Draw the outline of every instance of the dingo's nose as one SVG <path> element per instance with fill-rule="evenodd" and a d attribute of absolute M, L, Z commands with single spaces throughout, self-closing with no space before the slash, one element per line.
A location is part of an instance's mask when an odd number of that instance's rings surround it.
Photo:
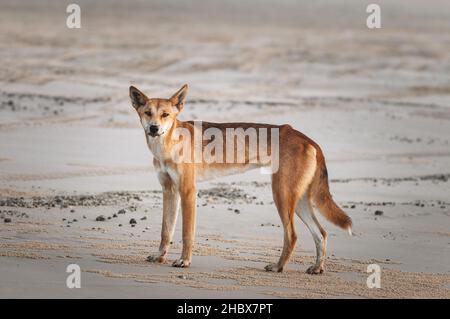
<path fill-rule="evenodd" d="M 156 134 L 159 130 L 159 126 L 155 125 L 151 125 L 149 128 L 149 132 L 152 134 Z"/>

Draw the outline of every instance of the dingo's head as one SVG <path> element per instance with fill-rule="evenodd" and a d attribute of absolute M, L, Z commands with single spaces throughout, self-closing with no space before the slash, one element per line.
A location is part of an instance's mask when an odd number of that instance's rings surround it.
<path fill-rule="evenodd" d="M 144 129 L 145 133 L 152 137 L 162 136 L 164 134 L 172 127 L 177 115 L 181 112 L 186 96 L 188 88 L 187 84 L 186 84 L 169 99 L 149 98 L 143 93 L 133 86 L 130 86 L 130 96 L 133 107 L 135 108 L 140 118 L 141 123 Z"/>

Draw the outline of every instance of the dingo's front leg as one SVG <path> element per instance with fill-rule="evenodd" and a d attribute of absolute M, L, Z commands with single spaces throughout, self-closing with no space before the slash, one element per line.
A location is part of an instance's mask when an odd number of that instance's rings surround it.
<path fill-rule="evenodd" d="M 160 173 L 158 176 L 162 186 L 163 190 L 163 216 L 161 234 L 161 240 L 159 250 L 159 252 L 154 255 L 149 256 L 146 261 L 154 262 L 165 263 L 170 244 L 172 240 L 173 235 L 177 218 L 179 207 L 180 198 L 175 184 L 171 180 L 168 174 Z"/>
<path fill-rule="evenodd" d="M 195 230 L 196 196 L 196 191 L 194 183 L 187 183 L 180 187 L 180 191 L 182 214 L 182 232 L 183 246 L 182 251 L 181 258 L 176 260 L 173 264 L 174 267 L 189 267 L 191 263 L 192 255 L 192 251 L 194 240 Z"/>

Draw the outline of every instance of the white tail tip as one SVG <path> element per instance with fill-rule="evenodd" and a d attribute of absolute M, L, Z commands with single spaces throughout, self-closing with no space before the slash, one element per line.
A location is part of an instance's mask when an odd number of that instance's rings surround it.
<path fill-rule="evenodd" d="M 353 236 L 352 229 L 351 227 L 347 227 L 349 228 L 347 229 L 350 236 Z"/>

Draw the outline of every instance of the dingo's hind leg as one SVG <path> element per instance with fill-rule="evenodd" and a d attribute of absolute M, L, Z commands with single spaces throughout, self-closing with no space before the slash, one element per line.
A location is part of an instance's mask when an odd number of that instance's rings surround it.
<path fill-rule="evenodd" d="M 308 147 L 301 148 L 299 154 L 293 159 L 292 154 L 285 159 L 277 172 L 272 175 L 272 189 L 274 201 L 282 222 L 284 230 L 284 243 L 282 253 L 277 264 L 269 264 L 264 268 L 268 271 L 276 271 L 281 272 L 292 254 L 297 238 L 293 217 L 299 200 L 308 188 L 310 184 L 315 171 L 315 151 Z"/>
<path fill-rule="evenodd" d="M 305 194 L 298 204 L 296 209 L 296 213 L 305 224 L 311 233 L 315 244 L 316 250 L 316 260 L 315 264 L 307 269 L 307 273 L 312 274 L 318 274 L 323 273 L 324 269 L 324 264 L 326 256 L 327 234 L 323 227 L 319 223 L 314 213 L 308 194 Z"/>
<path fill-rule="evenodd" d="M 292 198 L 291 200 L 286 196 L 281 195 L 282 192 L 278 192 L 275 194 L 274 192 L 274 201 L 278 210 L 282 223 L 284 231 L 284 240 L 283 249 L 280 257 L 278 263 L 274 263 L 268 264 L 265 268 L 265 270 L 270 271 L 275 271 L 279 272 L 283 271 L 284 266 L 289 259 L 295 247 L 297 236 L 295 230 L 294 219 L 293 217 L 295 209 L 295 205 L 296 204 L 292 205 Z"/>

